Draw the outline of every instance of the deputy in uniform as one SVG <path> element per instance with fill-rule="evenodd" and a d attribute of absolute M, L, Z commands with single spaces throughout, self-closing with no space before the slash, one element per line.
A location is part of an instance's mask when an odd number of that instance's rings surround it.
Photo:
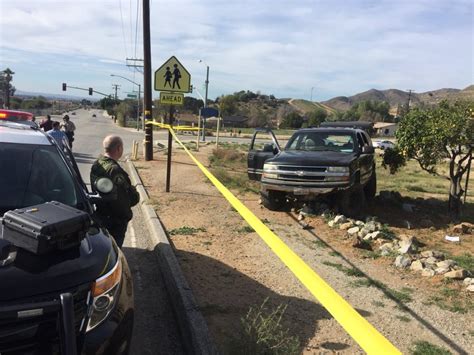
<path fill-rule="evenodd" d="M 97 159 L 92 166 L 90 177 L 92 188 L 95 192 L 95 181 L 101 177 L 107 177 L 111 179 L 114 185 L 114 189 L 109 196 L 104 196 L 104 200 L 97 204 L 97 214 L 102 223 L 114 238 L 117 244 L 121 247 L 124 241 L 128 223 L 132 219 L 133 215 L 131 208 L 139 202 L 139 195 L 136 189 L 131 183 L 129 176 L 123 168 L 117 162 L 123 154 L 123 141 L 119 136 L 109 135 L 103 141 L 104 154 Z"/>

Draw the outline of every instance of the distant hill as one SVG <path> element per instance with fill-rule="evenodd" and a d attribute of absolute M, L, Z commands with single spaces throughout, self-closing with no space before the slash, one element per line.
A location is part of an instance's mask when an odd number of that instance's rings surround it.
<path fill-rule="evenodd" d="M 375 101 L 387 101 L 391 107 L 395 108 L 408 102 L 409 93 L 405 91 L 395 89 L 381 90 L 372 89 L 349 97 L 343 96 L 336 97 L 321 103 L 339 111 L 346 111 L 353 105 L 362 101 L 370 100 Z M 421 93 L 412 92 L 410 97 L 411 105 L 417 106 L 423 104 L 431 105 L 436 104 L 445 99 L 452 101 L 459 99 L 474 100 L 474 85 L 471 85 L 462 90 L 458 89 L 447 88 Z"/>
<path fill-rule="evenodd" d="M 54 100 L 75 100 L 79 101 L 85 98 L 90 101 L 96 101 L 100 100 L 100 98 L 96 98 L 89 96 L 78 96 L 63 94 L 54 94 L 46 93 L 34 92 L 30 92 L 18 90 L 16 90 L 14 96 L 24 98 L 29 98 L 41 96 L 47 98 L 45 99 Z"/>

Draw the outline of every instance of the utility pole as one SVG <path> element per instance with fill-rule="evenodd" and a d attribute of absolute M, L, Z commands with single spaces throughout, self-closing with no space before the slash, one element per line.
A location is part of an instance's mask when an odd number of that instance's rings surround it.
<path fill-rule="evenodd" d="M 120 86 L 121 85 L 116 84 L 112 84 L 112 87 L 113 85 L 115 91 L 115 95 L 114 98 L 115 96 L 115 100 L 116 102 L 118 98 L 117 94 L 117 91 Z"/>
<path fill-rule="evenodd" d="M 144 52 L 144 121 L 152 121 L 152 93 L 151 70 L 151 55 L 150 32 L 150 7 L 149 0 L 143 0 L 143 30 Z M 153 160 L 153 127 L 151 124 L 147 124 L 145 128 L 145 160 L 148 161 Z"/>
<path fill-rule="evenodd" d="M 412 89 L 408 89 L 408 96 L 407 109 L 407 113 L 408 113 L 410 109 L 411 95 L 413 90 Z"/>

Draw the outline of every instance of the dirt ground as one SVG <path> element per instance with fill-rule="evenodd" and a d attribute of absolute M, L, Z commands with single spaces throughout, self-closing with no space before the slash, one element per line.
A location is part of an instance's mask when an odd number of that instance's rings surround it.
<path fill-rule="evenodd" d="M 268 309 L 274 309 L 281 304 L 287 307 L 281 323 L 292 336 L 297 336 L 300 342 L 299 352 L 306 354 L 328 354 L 332 353 L 351 354 L 363 352 L 355 342 L 301 284 L 220 194 L 182 150 L 174 150 L 171 177 L 171 193 L 165 193 L 166 155 L 157 151 L 152 162 L 134 161 L 159 217 L 167 230 L 186 278 L 208 323 L 211 334 L 222 354 L 233 353 L 243 342 L 241 320 L 252 306 L 259 306 L 268 298 Z M 294 212 L 272 212 L 260 206 L 258 194 L 249 192 L 242 194 L 235 192 L 239 199 L 263 221 L 314 270 L 386 337 L 404 353 L 409 353 L 416 341 L 423 340 L 457 353 L 474 353 L 474 323 L 472 299 L 459 282 L 445 282 L 438 276 L 427 279 L 408 271 L 399 270 L 393 267 L 393 257 L 375 257 L 370 253 L 352 247 L 344 232 L 329 228 L 323 218 L 317 216 L 305 219 L 312 228 L 302 229 Z M 395 212 L 388 207 L 377 206 L 370 212 L 383 223 L 388 223 L 396 234 L 412 234 L 425 243 L 427 248 L 442 250 L 455 255 L 474 252 L 474 236 L 463 240 L 462 245 L 453 245 L 443 240 L 450 229 L 449 220 L 431 209 L 415 214 Z M 208 157 L 214 147 L 208 145 L 193 153 L 204 165 L 208 165 Z M 420 228 L 420 220 L 429 217 L 435 222 L 432 228 Z M 457 311 L 446 309 L 454 301 L 460 306 Z M 343 272 L 348 269 L 359 270 L 354 274 Z"/>

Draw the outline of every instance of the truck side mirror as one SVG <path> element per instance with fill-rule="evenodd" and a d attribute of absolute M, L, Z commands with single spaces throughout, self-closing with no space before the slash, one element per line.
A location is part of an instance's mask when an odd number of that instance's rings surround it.
<path fill-rule="evenodd" d="M 263 152 L 270 152 L 274 153 L 275 148 L 273 144 L 271 143 L 265 143 L 263 148 Z"/>

